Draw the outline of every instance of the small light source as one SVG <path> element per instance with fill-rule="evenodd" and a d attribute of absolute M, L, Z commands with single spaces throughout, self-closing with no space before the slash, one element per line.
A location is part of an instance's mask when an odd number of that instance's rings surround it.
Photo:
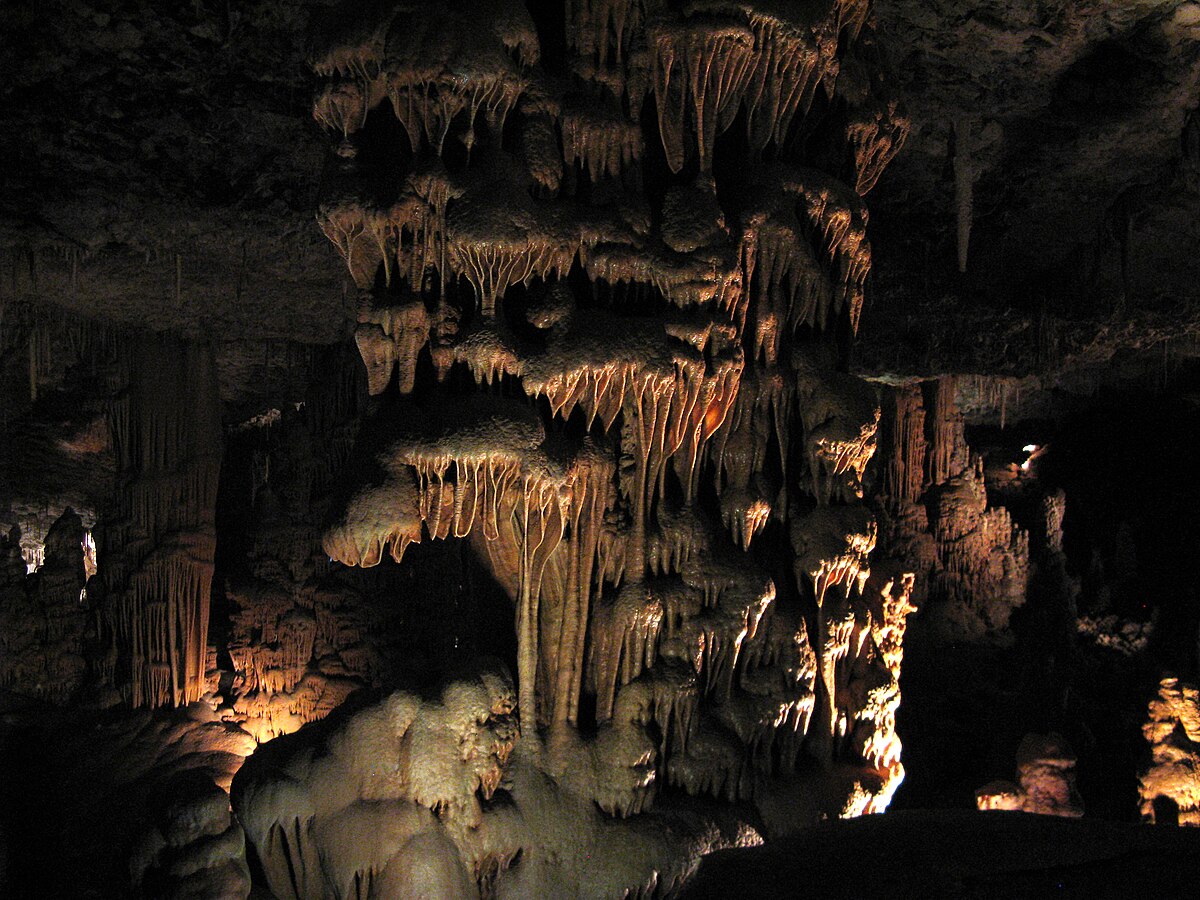
<path fill-rule="evenodd" d="M 1021 463 L 1020 468 L 1023 472 L 1028 472 L 1033 458 L 1035 458 L 1040 448 L 1038 444 L 1027 444 L 1022 449 L 1024 453 L 1028 454 L 1027 459 Z"/>

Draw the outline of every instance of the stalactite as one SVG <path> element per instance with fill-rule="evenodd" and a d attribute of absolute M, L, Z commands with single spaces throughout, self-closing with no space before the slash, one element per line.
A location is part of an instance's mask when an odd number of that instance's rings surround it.
<path fill-rule="evenodd" d="M 0 531 L 0 686 L 11 693 L 61 705 L 77 699 L 89 670 L 85 654 L 90 612 L 81 602 L 81 593 L 85 584 L 84 523 L 80 516 L 69 507 L 53 520 L 43 535 L 37 575 L 27 571 L 20 527 L 14 527 L 9 535 Z"/>
<path fill-rule="evenodd" d="M 732 22 L 719 30 L 706 23 L 701 26 L 686 20 L 680 24 L 655 25 L 650 28 L 649 40 L 653 45 L 653 86 L 658 103 L 659 127 L 669 165 L 674 172 L 681 171 L 688 154 L 687 137 L 695 139 L 701 172 L 709 173 L 716 136 L 731 125 L 753 74 L 754 37 L 749 28 Z"/>
<path fill-rule="evenodd" d="M 798 124 L 819 89 L 835 104 L 840 69 L 867 28 L 867 3 L 849 0 L 806 11 L 613 0 L 569 0 L 564 80 L 532 68 L 507 0 L 476 22 L 462 16 L 482 7 L 473 1 L 420 20 L 404 6 L 383 26 L 330 31 L 333 46 L 316 65 L 327 81 L 315 105 L 340 153 L 320 219 L 364 292 L 356 335 L 374 399 L 355 450 L 355 478 L 322 537 L 329 559 L 368 567 L 420 540 L 464 538 L 514 603 L 521 744 L 504 803 L 486 805 L 492 775 L 444 807 L 422 795 L 411 798 L 450 822 L 465 808 L 472 837 L 453 832 L 466 872 L 500 881 L 515 849 L 483 844 L 505 815 L 527 815 L 529 790 L 576 798 L 603 823 L 678 802 L 661 785 L 750 802 L 767 782 L 799 783 L 802 755 L 862 773 L 855 810 L 890 791 L 901 776 L 894 733 L 895 677 L 911 580 L 862 597 L 876 528 L 860 501 L 865 468 L 875 449 L 880 412 L 873 387 L 836 371 L 836 360 L 814 348 L 857 327 L 871 260 L 861 196 L 897 146 L 904 126 L 894 105 L 847 99 L 849 130 L 836 136 L 850 182 L 789 165 L 811 123 Z M 283 632 L 271 616 L 252 626 L 271 647 L 246 639 L 236 650 L 266 732 L 311 713 L 295 666 L 328 626 L 318 609 L 312 631 Z M 273 875 L 289 891 L 320 889 L 322 828 L 337 828 L 321 813 L 253 825 Z M 391 140 L 398 164 L 387 185 L 357 155 L 378 135 L 353 130 L 386 94 L 405 134 Z M 661 196 L 641 191 L 642 102 L 651 90 L 668 167 L 680 174 Z M 747 188 L 732 195 L 714 177 L 714 155 L 748 143 L 716 139 L 744 114 L 752 159 L 721 161 L 745 166 Z M 349 868 L 373 890 L 395 849 Z M 423 387 L 415 366 L 427 347 L 438 385 Z M 794 557 L 794 572 L 761 571 L 757 560 Z"/>
<path fill-rule="evenodd" d="M 855 329 L 861 311 L 866 277 L 871 265 L 870 245 L 866 235 L 866 213 L 859 197 L 846 186 L 819 171 L 776 165 L 767 170 L 765 181 L 748 200 L 751 212 L 745 217 L 740 253 L 746 289 L 745 299 L 758 322 L 786 322 L 793 328 L 802 323 L 823 330 L 843 311 Z M 760 351 L 769 359 L 777 350 L 777 336 Z"/>
<path fill-rule="evenodd" d="M 884 393 L 890 402 L 885 407 L 883 449 L 880 454 L 881 462 L 881 493 L 891 501 L 898 504 L 915 502 L 924 491 L 926 466 L 925 413 L 920 384 L 909 384 L 886 389 Z"/>
<path fill-rule="evenodd" d="M 954 376 L 945 376 L 928 384 L 925 427 L 928 444 L 927 463 L 929 484 L 941 484 L 966 467 L 966 452 L 961 419 L 956 406 L 957 385 Z"/>
<path fill-rule="evenodd" d="M 597 181 L 603 177 L 616 178 L 642 157 L 643 144 L 640 125 L 617 113 L 595 103 L 580 100 L 563 106 L 560 122 L 563 157 L 568 166 L 582 165 L 592 180 Z"/>
<path fill-rule="evenodd" d="M 633 37 L 642 25 L 643 13 L 643 0 L 566 0 L 565 18 L 569 25 L 566 30 L 566 39 L 569 45 L 580 54 L 593 56 L 596 61 L 603 63 L 609 56 L 611 52 L 620 66 L 633 42 Z"/>
<path fill-rule="evenodd" d="M 793 365 L 796 371 L 796 389 L 804 432 L 805 449 L 813 496 L 822 504 L 827 504 L 835 495 L 840 498 L 862 497 L 861 481 L 867 465 L 875 451 L 880 409 L 874 388 L 865 381 L 842 373 L 822 372 L 816 360 L 798 352 L 793 354 Z"/>
<path fill-rule="evenodd" d="M 818 629 L 814 646 L 817 654 L 817 722 L 818 758 L 828 764 L 833 754 L 833 740 L 838 731 L 836 666 L 839 659 L 845 655 L 854 620 L 846 608 L 853 588 L 861 595 L 869 574 L 867 559 L 876 542 L 876 527 L 874 521 L 863 509 L 854 507 L 819 507 L 807 516 L 793 519 L 791 526 L 792 544 L 796 551 L 796 574 L 799 582 L 808 584 L 816 604 Z M 830 589 L 841 587 L 841 596 L 830 596 Z"/>
<path fill-rule="evenodd" d="M 970 237 L 973 221 L 973 196 L 974 182 L 976 175 L 972 158 L 972 148 L 974 124 L 969 116 L 963 116 L 955 120 L 953 125 L 954 137 L 954 157 L 953 161 L 955 192 L 956 218 L 956 239 L 958 271 L 964 274 L 967 269 Z"/>
<path fill-rule="evenodd" d="M 214 512 L 221 454 L 219 411 L 213 362 L 209 348 L 175 344 L 165 339 L 145 336 L 130 350 L 127 365 L 128 392 L 111 410 L 113 441 L 123 484 L 119 515 L 109 525 L 109 549 L 103 570 L 109 600 L 104 614 L 129 680 L 121 686 L 134 706 L 182 705 L 198 700 L 205 690 L 209 597 L 215 549 Z"/>

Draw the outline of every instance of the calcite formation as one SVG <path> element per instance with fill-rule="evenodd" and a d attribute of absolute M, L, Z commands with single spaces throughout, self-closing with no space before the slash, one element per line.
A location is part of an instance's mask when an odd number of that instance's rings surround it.
<path fill-rule="evenodd" d="M 210 597 L 216 545 L 215 506 L 222 455 L 219 398 L 212 347 L 149 334 L 134 339 L 122 354 L 124 388 L 111 406 L 111 427 L 118 466 L 118 500 L 101 533 L 101 553 L 108 557 L 101 575 L 104 593 L 97 601 L 100 681 L 115 686 L 132 706 L 183 705 L 197 701 L 205 692 Z"/>
<path fill-rule="evenodd" d="M 85 592 L 84 531 L 80 517 L 69 508 L 49 529 L 42 544 L 40 565 L 36 573 L 27 573 L 19 528 L 6 536 L 0 534 L 0 687 L 16 694 L 60 704 L 76 699 L 87 678 L 88 666 L 85 654 L 89 623 Z"/>
<path fill-rule="evenodd" d="M 1029 533 L 1015 525 L 1006 507 L 990 505 L 980 457 L 966 444 L 962 415 L 956 408 L 957 379 L 948 377 L 884 388 L 878 501 L 882 538 L 887 553 L 914 568 L 922 585 L 920 601 L 929 632 L 937 641 L 1003 644 L 1012 640 L 1007 626 L 1013 611 L 1024 604 L 1030 575 Z M 1061 510 L 1047 509 L 1047 541 L 1060 541 Z"/>
<path fill-rule="evenodd" d="M 1083 804 L 1075 784 L 1076 756 L 1060 735 L 1052 734 L 1047 735 L 1029 734 L 1022 740 L 1016 755 L 1019 785 L 1002 781 L 992 782 L 976 791 L 976 805 L 981 810 L 1004 810 L 1065 817 L 1078 817 L 1083 815 Z"/>
<path fill-rule="evenodd" d="M 1150 760 L 1139 777 L 1140 808 L 1144 820 L 1154 823 L 1200 826 L 1200 689 L 1169 676 L 1160 682 L 1157 697 L 1149 703 L 1147 720 L 1142 729 L 1150 751 Z"/>
<path fill-rule="evenodd" d="M 132 854 L 130 880 L 140 896 L 242 898 L 250 894 L 251 879 L 245 856 L 245 835 L 240 825 L 232 818 L 227 791 L 205 778 L 182 776 L 167 784 L 172 800 L 159 814 L 156 822 L 139 837 Z"/>
<path fill-rule="evenodd" d="M 367 638 L 372 622 L 364 617 L 359 590 L 328 581 L 329 559 L 320 551 L 318 526 L 335 471 L 346 461 L 353 440 L 358 381 L 347 363 L 353 351 L 330 350 L 315 356 L 313 363 L 324 368 L 328 376 L 305 393 L 304 400 L 269 418 L 242 423 L 227 438 L 229 450 L 222 476 L 226 484 L 236 485 L 237 502 L 246 510 L 243 520 L 226 525 L 226 540 L 245 543 L 245 567 L 220 579 L 217 589 L 227 610 L 227 631 L 212 649 L 204 699 L 261 742 L 288 733 L 329 714 L 353 692 L 380 679 L 382 662 Z"/>
<path fill-rule="evenodd" d="M 563 21 L 508 0 L 469 3 L 345 5 L 316 28 L 309 59 L 322 82 L 313 109 L 335 145 L 318 217 L 361 293 L 356 337 L 373 399 L 323 540 L 329 559 L 351 567 L 409 560 L 414 544 L 466 541 L 514 605 L 515 685 L 492 667 L 447 678 L 433 694 L 402 690 L 357 713 L 266 744 L 239 775 L 234 803 L 277 896 L 446 891 L 454 895 L 555 895 L 589 852 L 585 894 L 671 891 L 708 849 L 761 840 L 757 815 L 777 834 L 818 813 L 849 815 L 884 809 L 903 773 L 894 725 L 902 641 L 914 580 L 904 572 L 871 573 L 877 526 L 860 499 L 881 416 L 873 387 L 838 371 L 840 342 L 857 328 L 870 261 L 864 194 L 900 143 L 907 125 L 869 71 L 870 9 L 864 2 L 823 2 L 800 11 L 759 3 L 570 0 Z M 260 696 L 293 697 L 320 625 L 315 607 L 244 629 L 253 642 L 238 665 Z M 352 837 L 366 829 L 386 837 L 366 847 Z M 240 603 L 248 626 L 264 602 Z"/>

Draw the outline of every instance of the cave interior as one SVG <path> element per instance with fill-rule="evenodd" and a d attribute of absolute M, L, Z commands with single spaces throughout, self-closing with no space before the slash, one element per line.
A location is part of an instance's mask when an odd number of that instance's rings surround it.
<path fill-rule="evenodd" d="M 1200 590 L 1188 566 L 1200 529 L 1200 4 L 1186 0 L 796 0 L 192 0 L 14 0 L 0 14 L 0 561 L 0 891 L 14 897 L 387 898 L 930 896 L 977 897 L 1191 895 L 1200 873 Z"/>

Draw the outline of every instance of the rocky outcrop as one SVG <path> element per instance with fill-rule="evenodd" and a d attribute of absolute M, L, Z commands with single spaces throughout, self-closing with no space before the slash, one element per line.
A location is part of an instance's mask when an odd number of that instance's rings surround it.
<path fill-rule="evenodd" d="M 1015 525 L 1006 507 L 990 505 L 981 458 L 966 444 L 962 414 L 956 408 L 957 379 L 947 377 L 925 382 L 885 388 L 879 498 L 884 551 L 916 572 L 922 589 L 919 601 L 924 625 L 935 641 L 1001 644 L 1011 642 L 1008 624 L 1012 611 L 1025 603 L 1030 574 L 1029 535 Z"/>
<path fill-rule="evenodd" d="M 1004 810 L 1065 817 L 1078 817 L 1083 815 L 1083 804 L 1075 785 L 1076 756 L 1060 735 L 1052 733 L 1048 735 L 1028 734 L 1017 749 L 1017 771 L 1019 784 L 997 781 L 976 790 L 976 805 L 981 810 Z"/>
<path fill-rule="evenodd" d="M 64 704 L 77 699 L 88 678 L 87 643 L 91 623 L 85 588 L 85 534 L 80 517 L 69 509 L 50 527 L 43 544 L 41 565 L 36 573 L 27 574 L 18 528 L 6 536 L 0 534 L 0 688 L 20 696 Z"/>
<path fill-rule="evenodd" d="M 241 826 L 232 817 L 227 792 L 202 776 L 190 777 L 184 774 L 169 784 L 167 790 L 173 799 L 160 813 L 154 825 L 139 838 L 130 861 L 131 885 L 137 896 L 171 898 L 203 897 L 224 900 L 243 900 L 250 895 L 251 879 L 245 856 L 245 838 Z"/>
<path fill-rule="evenodd" d="M 1157 699 L 1150 701 L 1147 721 L 1143 727 L 1143 735 L 1150 746 L 1150 761 L 1139 777 L 1140 808 L 1144 820 L 1155 823 L 1200 826 L 1200 690 L 1173 677 L 1160 681 Z"/>

